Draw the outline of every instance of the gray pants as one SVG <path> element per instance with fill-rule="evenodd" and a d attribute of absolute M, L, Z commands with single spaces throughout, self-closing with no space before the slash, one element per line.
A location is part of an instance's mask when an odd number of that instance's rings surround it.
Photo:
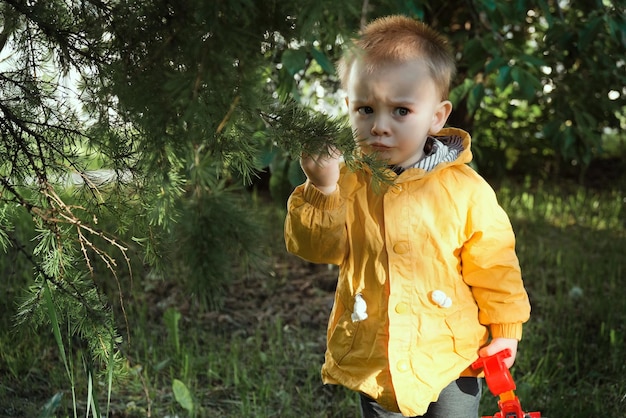
<path fill-rule="evenodd" d="M 477 418 L 482 389 L 480 379 L 472 377 L 461 377 L 444 388 L 436 402 L 431 403 L 425 415 L 420 416 L 423 418 Z M 361 410 L 363 418 L 402 418 L 402 414 L 387 411 L 370 398 L 361 394 Z"/>

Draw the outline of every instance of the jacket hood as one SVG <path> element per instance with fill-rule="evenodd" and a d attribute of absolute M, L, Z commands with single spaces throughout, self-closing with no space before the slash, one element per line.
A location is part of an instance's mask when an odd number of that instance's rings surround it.
<path fill-rule="evenodd" d="M 456 128 L 445 128 L 431 137 L 436 140 L 433 152 L 418 162 L 412 167 L 407 168 L 396 180 L 396 182 L 402 182 L 408 180 L 413 180 L 430 175 L 452 165 L 468 164 L 473 158 L 471 150 L 471 137 L 466 131 Z"/>

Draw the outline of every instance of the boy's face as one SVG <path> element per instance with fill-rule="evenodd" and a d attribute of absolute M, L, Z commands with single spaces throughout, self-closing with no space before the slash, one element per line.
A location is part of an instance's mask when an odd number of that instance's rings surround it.
<path fill-rule="evenodd" d="M 416 60 L 400 63 L 390 63 L 368 72 L 364 64 L 358 58 L 352 65 L 347 86 L 347 101 L 351 126 L 356 132 L 357 139 L 362 150 L 367 153 L 376 153 L 379 158 L 385 160 L 390 164 L 408 167 L 420 160 L 424 154 L 423 148 L 429 134 L 435 134 L 443 127 L 450 113 L 452 106 L 449 101 L 442 101 L 436 85 L 430 76 L 427 67 L 422 61 Z"/>

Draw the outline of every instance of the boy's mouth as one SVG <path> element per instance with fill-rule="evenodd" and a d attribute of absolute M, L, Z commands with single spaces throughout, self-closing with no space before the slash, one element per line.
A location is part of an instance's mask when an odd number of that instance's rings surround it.
<path fill-rule="evenodd" d="M 383 152 L 388 150 L 392 148 L 383 144 L 378 143 L 368 145 L 370 146 L 368 147 L 374 151 L 381 152 Z"/>

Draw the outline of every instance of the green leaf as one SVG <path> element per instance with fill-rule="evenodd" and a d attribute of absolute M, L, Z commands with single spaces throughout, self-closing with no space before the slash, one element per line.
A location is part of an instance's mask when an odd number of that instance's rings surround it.
<path fill-rule="evenodd" d="M 610 29 L 611 36 L 621 41 L 622 45 L 626 46 L 626 20 L 622 17 L 620 20 L 620 15 L 613 19 L 606 15 L 605 18 Z"/>
<path fill-rule="evenodd" d="M 497 80 L 496 81 L 496 86 L 501 89 L 503 90 L 510 84 L 512 80 L 511 75 L 511 68 L 509 65 L 505 65 L 499 68 Z"/>
<path fill-rule="evenodd" d="M 257 168 L 262 169 L 269 166 L 276 156 L 279 151 L 277 147 L 267 141 L 261 148 L 257 157 Z"/>
<path fill-rule="evenodd" d="M 493 108 L 491 111 L 494 116 L 501 119 L 506 119 L 508 118 L 508 114 L 504 111 L 501 109 L 497 108 Z"/>
<path fill-rule="evenodd" d="M 55 412 L 59 407 L 61 405 L 61 401 L 63 396 L 63 392 L 57 392 L 53 397 L 49 399 L 43 407 L 38 416 L 38 418 L 51 418 L 56 416 Z"/>
<path fill-rule="evenodd" d="M 489 55 L 488 49 L 485 44 L 485 40 L 478 38 L 473 38 L 466 43 L 463 52 L 463 58 L 468 66 L 468 73 L 471 77 L 478 72 L 482 72 Z"/>
<path fill-rule="evenodd" d="M 473 87 L 469 94 L 467 106 L 468 111 L 471 115 L 477 110 L 484 96 L 485 89 L 483 84 L 479 83 Z"/>
<path fill-rule="evenodd" d="M 111 337 L 111 342 L 109 348 L 109 356 L 107 366 L 107 411 L 106 416 L 109 416 L 109 412 L 110 408 L 113 378 L 115 362 L 115 339 Z"/>
<path fill-rule="evenodd" d="M 276 90 L 281 100 L 284 101 L 292 95 L 294 100 L 299 100 L 299 93 L 293 76 L 284 66 L 278 73 L 277 87 Z"/>
<path fill-rule="evenodd" d="M 47 280 L 44 283 L 44 296 L 47 308 L 48 314 L 48 318 L 51 322 L 53 333 L 63 361 L 68 377 L 72 380 L 72 375 L 66 353 L 62 338 L 55 305 L 52 299 L 52 295 Z"/>
<path fill-rule="evenodd" d="M 559 132 L 561 125 L 561 121 L 556 119 L 550 121 L 544 125 L 542 131 L 545 138 L 554 140 L 557 136 Z"/>
<path fill-rule="evenodd" d="M 464 99 L 470 90 L 476 83 L 470 78 L 466 78 L 461 84 L 453 88 L 450 92 L 449 96 L 449 100 L 452 102 L 453 106 L 458 106 L 460 102 Z"/>
<path fill-rule="evenodd" d="M 324 72 L 332 76 L 335 72 L 335 68 L 333 64 L 329 58 L 323 52 L 316 48 L 313 48 L 311 51 L 312 56 L 324 71 Z"/>
<path fill-rule="evenodd" d="M 506 66 L 506 65 L 508 61 L 505 57 L 497 56 L 492 59 L 489 62 L 485 67 L 485 72 L 490 73 L 501 67 Z"/>
<path fill-rule="evenodd" d="M 285 51 L 282 56 L 282 63 L 284 67 L 291 76 L 293 76 L 298 73 L 305 68 L 306 63 L 307 55 L 306 51 L 300 49 L 296 50 L 289 49 Z"/>
<path fill-rule="evenodd" d="M 592 149 L 598 145 L 592 145 L 594 137 L 598 136 L 598 124 L 596 119 L 592 115 L 587 112 L 581 110 L 574 112 L 575 127 L 575 136 L 578 137 L 576 150 L 578 157 L 581 158 L 584 164 L 588 165 L 592 158 Z M 601 148 L 601 144 L 598 144 L 599 148 Z"/>
<path fill-rule="evenodd" d="M 496 4 L 495 0 L 480 0 L 479 2 L 483 5 L 490 11 L 492 11 L 492 12 L 496 10 Z"/>
<path fill-rule="evenodd" d="M 585 52 L 594 39 L 597 35 L 600 25 L 603 21 L 603 17 L 597 16 L 590 20 L 585 26 L 578 34 L 579 35 L 578 48 L 580 52 Z"/>
<path fill-rule="evenodd" d="M 96 396 L 94 396 L 93 379 L 91 369 L 88 374 L 87 403 L 88 408 L 90 409 L 93 417 L 100 417 L 101 415 L 99 411 L 99 407 Z"/>
<path fill-rule="evenodd" d="M 473 61 L 479 58 L 484 56 L 485 51 L 480 38 L 473 38 L 468 41 L 465 45 L 463 51 L 463 55 L 465 59 L 469 62 Z"/>
<path fill-rule="evenodd" d="M 554 19 L 551 12 L 550 8 L 548 4 L 545 0 L 538 0 L 538 3 L 548 24 L 548 27 L 552 27 L 554 23 Z"/>
<path fill-rule="evenodd" d="M 193 412 L 194 405 L 191 393 L 184 383 L 177 379 L 173 380 L 172 388 L 174 395 L 175 399 L 181 407 L 190 412 Z"/>
<path fill-rule="evenodd" d="M 517 66 L 512 68 L 511 72 L 511 76 L 514 81 L 518 84 L 518 87 L 523 98 L 530 101 L 535 98 L 536 92 L 542 88 L 541 81 L 529 72 Z"/>
<path fill-rule="evenodd" d="M 519 15 L 517 12 L 513 3 L 509 1 L 500 1 L 495 4 L 502 17 L 506 20 L 504 21 L 515 22 Z"/>
<path fill-rule="evenodd" d="M 416 16 L 419 20 L 423 20 L 425 15 L 423 6 L 420 2 L 416 2 L 412 0 L 404 0 L 401 7 L 399 6 L 401 13 L 410 16 Z"/>
<path fill-rule="evenodd" d="M 306 180 L 306 176 L 302 170 L 298 160 L 291 160 L 289 164 L 288 173 L 288 179 L 291 186 L 295 187 L 301 184 Z"/>
<path fill-rule="evenodd" d="M 288 161 L 289 156 L 285 155 L 282 153 L 276 153 L 275 156 L 270 163 L 268 167 L 272 175 L 276 175 L 278 174 L 283 175 L 287 171 L 287 167 Z"/>
<path fill-rule="evenodd" d="M 527 11 L 528 11 L 528 7 L 526 3 L 526 0 L 516 0 L 515 3 L 515 10 L 518 16 L 521 15 L 526 15 Z"/>
<path fill-rule="evenodd" d="M 569 157 L 573 157 L 575 154 L 572 148 L 576 140 L 572 126 L 567 126 L 563 132 L 561 148 L 564 156 Z"/>
<path fill-rule="evenodd" d="M 518 59 L 518 61 L 534 65 L 532 66 L 538 67 L 545 66 L 546 64 L 545 60 L 536 55 L 522 54 Z"/>

